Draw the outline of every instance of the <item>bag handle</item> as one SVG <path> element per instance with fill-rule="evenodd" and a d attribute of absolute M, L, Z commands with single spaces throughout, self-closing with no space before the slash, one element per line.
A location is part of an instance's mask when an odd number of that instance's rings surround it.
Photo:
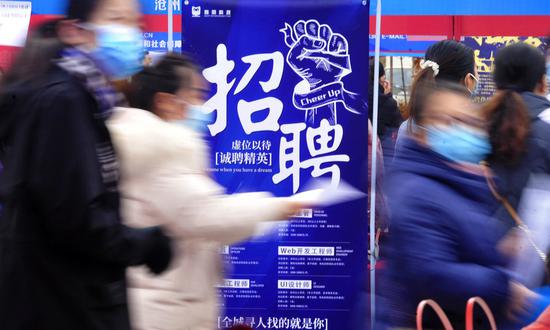
<path fill-rule="evenodd" d="M 497 330 L 496 324 L 493 313 L 490 308 L 487 304 L 482 298 L 478 297 L 473 297 L 468 300 L 466 307 L 466 330 L 473 330 L 474 326 L 473 321 L 474 308 L 476 304 L 479 305 L 484 312 L 488 319 L 492 330 Z"/>
<path fill-rule="evenodd" d="M 417 326 L 417 330 L 423 330 L 423 313 L 426 306 L 431 307 L 436 313 L 442 323 L 445 330 L 454 330 L 447 316 L 441 307 L 434 300 L 428 299 L 420 302 L 417 308 L 416 322 Z"/>
<path fill-rule="evenodd" d="M 496 185 L 489 171 L 489 167 L 487 162 L 483 161 L 481 164 L 483 168 L 484 175 L 486 179 L 487 183 L 492 194 L 505 208 L 516 224 L 517 227 L 524 232 L 529 242 L 529 243 L 536 252 L 541 260 L 546 264 L 548 260 L 547 255 L 544 251 L 538 247 L 533 238 L 531 232 L 527 226 L 522 220 L 519 215 L 516 211 L 511 205 L 506 198 L 501 195 L 497 190 Z"/>

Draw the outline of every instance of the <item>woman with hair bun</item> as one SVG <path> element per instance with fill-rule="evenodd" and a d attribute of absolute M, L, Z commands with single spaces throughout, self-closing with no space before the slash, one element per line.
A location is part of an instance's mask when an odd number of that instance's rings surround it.
<path fill-rule="evenodd" d="M 409 116 L 408 120 L 402 123 L 399 129 L 396 145 L 396 153 L 400 150 L 404 138 L 413 133 L 416 127 L 415 124 L 418 114 L 415 113 L 418 90 L 426 83 L 452 82 L 464 86 L 465 91 L 473 95 L 476 91 L 478 84 L 478 75 L 475 64 L 475 56 L 473 50 L 469 47 L 461 43 L 451 40 L 445 40 L 436 43 L 429 47 L 421 64 L 421 70 L 416 76 L 412 86 L 411 95 L 406 111 Z"/>

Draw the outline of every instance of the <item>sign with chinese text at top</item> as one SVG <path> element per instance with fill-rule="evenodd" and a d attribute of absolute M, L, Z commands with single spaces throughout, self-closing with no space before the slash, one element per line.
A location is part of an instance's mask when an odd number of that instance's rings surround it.
<path fill-rule="evenodd" d="M 538 37 L 482 36 L 470 36 L 463 38 L 463 43 L 472 48 L 476 57 L 476 65 L 479 76 L 479 83 L 478 90 L 475 97 L 476 102 L 484 102 L 491 98 L 496 90 L 492 74 L 493 74 L 495 57 L 499 49 L 511 44 L 521 42 L 527 43 L 544 51 L 546 47 L 545 37 Z"/>
<path fill-rule="evenodd" d="M 29 26 L 31 14 L 31 9 L 32 5 L 30 1 L 0 1 L 0 46 L 22 47 L 25 43 Z"/>
<path fill-rule="evenodd" d="M 190 1 L 182 6 L 183 26 L 183 51 L 191 53 L 201 62 L 205 79 L 211 84 L 212 93 L 205 105 L 213 114 L 214 121 L 209 127 L 211 154 L 211 173 L 230 193 L 269 191 L 278 196 L 287 196 L 306 190 L 310 182 L 322 177 L 336 187 L 345 181 L 361 191 L 366 191 L 367 166 L 368 108 L 367 104 L 369 67 L 368 30 L 368 1 L 335 5 L 306 0 L 242 1 Z M 224 302 L 217 323 L 219 330 L 245 323 L 254 329 L 304 329 L 341 330 L 364 329 L 355 321 L 364 317 L 368 307 L 359 304 L 361 292 L 367 280 L 368 238 L 367 199 L 362 199 L 326 208 L 303 209 L 291 222 L 278 224 L 273 231 L 255 237 L 247 242 L 223 247 L 221 253 L 226 263 L 225 281 L 220 284 L 220 300 Z"/>

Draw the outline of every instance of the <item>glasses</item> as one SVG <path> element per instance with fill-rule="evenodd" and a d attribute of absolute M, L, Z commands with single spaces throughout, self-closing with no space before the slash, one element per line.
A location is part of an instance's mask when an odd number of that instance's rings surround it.
<path fill-rule="evenodd" d="M 429 115 L 429 118 L 436 120 L 442 124 L 442 125 L 446 125 L 450 126 L 454 124 L 460 124 L 484 131 L 487 131 L 488 127 L 487 123 L 481 119 L 477 117 L 469 116 L 463 115 L 465 116 L 460 116 L 439 114 Z"/>

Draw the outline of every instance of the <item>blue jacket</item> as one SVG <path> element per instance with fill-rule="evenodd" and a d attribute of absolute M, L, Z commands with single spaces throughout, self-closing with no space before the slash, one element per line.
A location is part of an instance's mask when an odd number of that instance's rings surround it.
<path fill-rule="evenodd" d="M 507 301 L 509 276 L 504 269 L 507 261 L 496 249 L 497 242 L 504 236 L 504 227 L 490 216 L 496 203 L 488 188 L 484 177 L 464 172 L 449 166 L 450 161 L 410 139 L 406 138 L 389 174 L 387 193 L 391 216 L 390 233 L 388 248 L 388 273 L 384 275 L 382 292 L 384 304 L 382 319 L 391 326 L 414 327 L 416 307 L 423 299 L 433 299 L 441 305 L 457 328 L 463 327 L 466 302 L 471 297 L 480 296 L 488 303 L 499 320 L 503 320 L 503 310 Z M 425 318 L 425 327 L 441 328 L 441 324 L 433 319 Z"/>

